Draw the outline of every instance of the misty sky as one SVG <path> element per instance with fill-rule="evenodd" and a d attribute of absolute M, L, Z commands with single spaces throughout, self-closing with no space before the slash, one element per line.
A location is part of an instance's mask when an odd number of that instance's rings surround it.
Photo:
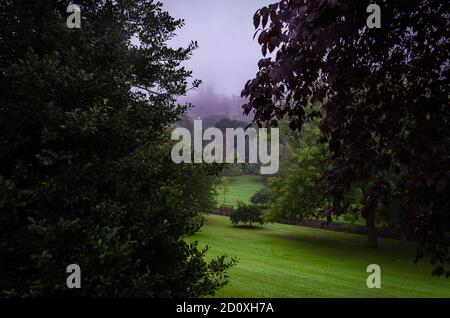
<path fill-rule="evenodd" d="M 194 77 L 203 80 L 203 86 L 213 86 L 216 92 L 225 95 L 239 95 L 246 81 L 254 77 L 257 70 L 257 63 L 262 56 L 257 40 L 253 40 L 254 30 L 252 19 L 256 10 L 268 4 L 274 3 L 274 0 L 162 0 L 164 7 L 173 17 L 185 19 L 186 26 L 177 32 L 178 36 L 170 44 L 175 47 L 185 46 L 192 40 L 198 41 L 199 49 L 194 52 L 194 57 L 185 65 L 194 72 Z"/>

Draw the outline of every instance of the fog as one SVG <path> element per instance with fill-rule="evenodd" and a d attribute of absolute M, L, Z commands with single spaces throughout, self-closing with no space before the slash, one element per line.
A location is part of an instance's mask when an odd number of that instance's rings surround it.
<path fill-rule="evenodd" d="M 262 56 L 260 48 L 256 40 L 252 40 L 254 35 L 253 14 L 261 7 L 275 2 L 274 0 L 163 0 L 164 7 L 174 18 L 183 18 L 185 22 L 185 27 L 177 31 L 177 37 L 170 41 L 170 45 L 174 47 L 186 46 L 191 40 L 198 41 L 199 47 L 194 53 L 192 59 L 185 64 L 188 69 L 192 70 L 194 78 L 203 80 L 202 88 L 204 96 L 204 91 L 213 92 L 221 99 L 234 99 L 233 105 L 237 104 L 235 95 L 239 96 L 247 80 L 253 78 L 257 71 L 257 62 Z M 198 92 L 193 92 L 188 96 L 188 100 L 199 100 Z"/>

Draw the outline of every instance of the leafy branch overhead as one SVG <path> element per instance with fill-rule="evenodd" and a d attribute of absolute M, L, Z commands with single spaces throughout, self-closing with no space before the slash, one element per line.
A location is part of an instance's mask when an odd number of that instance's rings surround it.
<path fill-rule="evenodd" d="M 370 29 L 366 27 L 367 8 L 371 1 L 332 0 L 310 1 L 282 0 L 255 12 L 254 23 L 264 58 L 259 61 L 257 75 L 247 82 L 241 95 L 250 99 L 243 107 L 245 113 L 255 113 L 255 121 L 276 125 L 283 116 L 289 117 L 291 129 L 302 129 L 304 123 L 325 114 L 320 123 L 320 142 L 327 143 L 331 154 L 331 168 L 327 175 L 327 190 L 333 197 L 333 212 L 340 215 L 346 208 L 343 199 L 354 183 L 364 184 L 362 214 L 371 219 L 382 209 L 394 204 L 401 207 L 397 213 L 404 231 L 413 233 L 419 242 L 418 256 L 431 255 L 431 261 L 435 266 L 434 274 L 450 274 L 448 267 L 450 260 L 446 235 L 450 228 L 450 200 L 448 196 L 450 173 L 450 104 L 450 66 L 449 62 L 450 42 L 450 3 L 443 1 L 420 0 L 402 1 L 376 1 L 382 11 L 382 29 Z M 310 105 L 324 105 L 315 111 L 306 111 Z"/>

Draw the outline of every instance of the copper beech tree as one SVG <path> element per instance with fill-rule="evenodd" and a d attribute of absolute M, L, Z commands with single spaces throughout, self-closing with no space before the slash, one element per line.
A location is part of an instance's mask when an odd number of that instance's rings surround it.
<path fill-rule="evenodd" d="M 289 117 L 291 129 L 301 129 L 305 122 L 322 115 L 320 142 L 327 143 L 331 152 L 331 168 L 325 177 L 328 192 L 333 196 L 333 213 L 339 214 L 346 210 L 343 198 L 354 183 L 362 185 L 363 195 L 362 214 L 367 220 L 370 247 L 378 247 L 375 225 L 376 214 L 383 210 L 393 212 L 398 227 L 413 235 L 418 242 L 417 260 L 426 254 L 430 255 L 435 274 L 450 276 L 447 232 L 450 228 L 449 180 L 450 176 L 449 146 L 450 130 L 449 84 L 450 68 L 450 3 L 446 1 L 413 0 L 403 1 L 376 1 L 381 9 L 381 28 L 367 28 L 367 18 L 371 15 L 366 8 L 375 1 L 331 0 L 283 0 L 256 11 L 254 23 L 264 58 L 258 62 L 259 70 L 254 79 L 248 81 L 242 94 L 250 100 L 243 108 L 247 114 L 254 112 L 256 122 L 274 125 L 284 116 Z"/>

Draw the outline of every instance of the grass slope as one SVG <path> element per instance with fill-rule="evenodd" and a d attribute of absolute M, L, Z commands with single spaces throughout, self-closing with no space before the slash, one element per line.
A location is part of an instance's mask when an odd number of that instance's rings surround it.
<path fill-rule="evenodd" d="M 423 261 L 417 267 L 412 261 L 415 250 L 413 243 L 384 239 L 380 240 L 381 250 L 372 250 L 365 247 L 365 236 L 279 224 L 266 225 L 262 228 L 250 229 L 232 227 L 227 217 L 209 215 L 205 225 L 193 239 L 198 240 L 201 244 L 210 246 L 209 257 L 225 254 L 238 257 L 239 263 L 230 271 L 230 284 L 221 290 L 216 296 L 221 297 L 450 297 L 450 279 L 431 277 L 431 269 L 427 262 Z M 366 270 L 368 264 L 379 264 L 381 268 L 382 289 L 367 289 L 366 284 L 367 275 Z"/>
<path fill-rule="evenodd" d="M 237 206 L 237 202 L 241 201 L 245 203 L 250 203 L 250 198 L 264 186 L 261 180 L 260 176 L 245 175 L 245 176 L 227 177 L 229 181 L 229 191 L 225 197 L 225 203 L 229 205 Z M 221 185 L 217 189 L 217 201 L 219 205 L 224 204 L 224 196 L 223 191 Z"/>

